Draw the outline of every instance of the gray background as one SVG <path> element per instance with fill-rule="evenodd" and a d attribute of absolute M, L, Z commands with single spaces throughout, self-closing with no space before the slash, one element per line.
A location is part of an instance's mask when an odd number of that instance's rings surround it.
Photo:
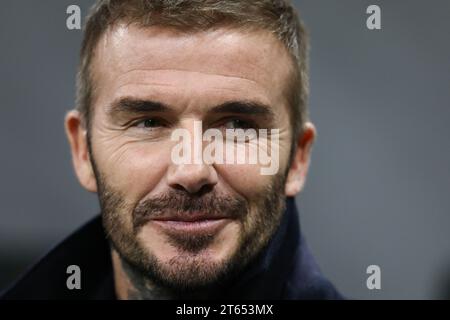
<path fill-rule="evenodd" d="M 306 190 L 298 197 L 302 227 L 323 271 L 347 297 L 367 299 L 429 299 L 450 297 L 450 194 L 450 142 L 449 110 L 450 90 L 450 2 L 445 0 L 421 1 L 327 1 L 295 1 L 311 33 L 311 115 L 319 133 Z M 0 12 L 0 92 L 1 96 L 0 119 L 0 289 L 4 287 L 30 264 L 82 223 L 98 212 L 97 197 L 82 190 L 75 178 L 63 129 L 63 116 L 74 102 L 74 81 L 82 32 L 67 30 L 65 26 L 67 5 L 79 4 L 84 17 L 92 1 L 2 1 Z M 370 31 L 365 27 L 366 16 L 365 10 L 369 4 L 379 4 L 382 10 L 382 31 Z M 382 289 L 371 291 L 366 288 L 366 267 L 372 264 L 380 265 L 382 273 Z"/>

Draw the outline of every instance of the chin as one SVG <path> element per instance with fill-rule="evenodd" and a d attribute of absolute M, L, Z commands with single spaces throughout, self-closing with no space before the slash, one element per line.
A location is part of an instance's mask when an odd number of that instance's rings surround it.
<path fill-rule="evenodd" d="M 196 254 L 181 252 L 178 255 L 170 256 L 163 254 L 161 256 L 155 255 L 155 266 L 156 276 L 159 282 L 167 287 L 181 291 L 188 290 L 195 290 L 216 285 L 222 279 L 227 276 L 229 265 L 229 259 L 224 259 L 209 250 L 204 250 Z"/>
<path fill-rule="evenodd" d="M 230 228 L 225 228 L 219 233 L 213 236 L 205 246 L 196 247 L 192 245 L 188 248 L 181 246 L 167 238 L 167 235 L 153 231 L 151 226 L 145 226 L 139 238 L 141 243 L 153 263 L 153 271 L 158 281 L 165 286 L 180 290 L 191 290 L 197 288 L 214 285 L 220 280 L 226 277 L 230 269 L 232 259 L 238 247 L 238 234 L 236 229 Z M 187 241 L 194 241 L 199 240 L 192 238 Z M 201 238 L 199 241 L 208 241 Z"/>

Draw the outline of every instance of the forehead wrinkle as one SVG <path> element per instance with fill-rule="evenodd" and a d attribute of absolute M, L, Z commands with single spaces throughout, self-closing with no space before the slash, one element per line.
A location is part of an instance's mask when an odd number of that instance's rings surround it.
<path fill-rule="evenodd" d="M 225 61 L 229 60 L 230 64 L 230 69 L 235 70 L 233 66 L 236 59 L 240 60 L 240 64 L 246 67 L 248 75 L 256 72 L 256 70 L 263 71 L 264 75 L 264 80 L 271 80 L 271 72 L 267 68 L 271 63 L 267 64 L 271 52 L 278 51 L 280 45 L 277 39 L 272 36 L 274 35 L 257 32 L 251 32 L 247 35 L 243 32 L 239 30 L 222 30 L 222 33 L 227 34 L 232 31 L 232 34 L 221 38 L 236 38 L 235 32 L 239 36 L 254 36 L 264 41 L 258 46 L 260 51 L 255 51 L 251 58 L 245 56 L 250 52 L 242 48 L 237 47 L 232 51 L 223 52 L 226 48 L 217 47 L 219 54 L 216 58 L 221 61 Z M 199 49 L 199 44 L 195 45 L 195 42 L 200 42 L 200 47 L 205 47 L 205 42 L 210 43 L 205 48 L 210 48 L 215 47 L 215 38 L 211 39 L 209 33 L 216 34 L 218 30 L 202 33 L 198 40 L 190 40 L 199 35 L 198 33 L 190 34 L 187 37 L 175 35 L 175 38 L 168 38 L 170 46 L 174 41 L 182 43 L 173 50 L 174 54 L 164 55 L 162 60 L 155 52 L 157 59 L 149 59 L 141 55 L 142 48 L 139 49 L 139 44 L 131 45 L 127 54 L 133 54 L 137 60 L 133 61 L 135 65 L 144 65 L 146 60 L 149 60 L 156 64 L 155 68 L 143 68 L 136 66 L 131 69 L 124 72 L 121 76 L 127 75 L 128 73 L 139 70 L 169 70 L 169 68 L 161 68 L 161 65 L 173 63 L 173 59 L 184 61 L 183 59 L 187 59 L 189 64 L 191 55 L 187 56 L 183 44 L 186 42 L 190 51 Z M 129 35 L 137 40 L 139 36 L 132 33 L 132 28 L 126 28 L 116 36 L 112 30 L 103 35 L 104 41 L 102 45 L 99 45 L 97 49 L 101 51 L 107 50 L 108 45 L 113 47 L 120 47 L 120 43 L 116 43 L 112 40 L 117 37 L 121 38 Z M 201 73 L 208 74 L 213 74 L 220 75 L 224 77 L 233 77 L 248 81 L 256 81 L 259 79 L 251 79 L 248 77 L 243 77 L 237 74 L 229 74 L 209 72 L 206 70 Z M 115 55 L 112 59 L 120 65 L 124 51 L 119 56 Z M 188 71 L 192 70 L 179 68 L 170 68 L 171 70 Z M 177 54 L 178 49 L 183 49 L 183 53 Z M 155 27 L 144 28 L 148 31 L 154 29 Z M 210 55 L 205 57 L 214 59 L 214 55 Z M 157 33 L 155 37 L 156 41 L 160 40 Z M 146 48 L 150 50 L 144 50 L 151 54 L 151 48 Z M 138 27 L 137 32 L 144 31 Z M 258 78 L 262 79 L 259 73 Z M 149 34 L 154 34 L 154 30 Z M 162 27 L 161 31 L 166 30 Z M 166 40 L 163 37 L 162 42 Z M 219 44 L 223 43 L 219 40 Z M 215 64 L 211 64 L 213 68 Z M 221 66 L 226 68 L 226 65 Z M 150 41 L 151 36 L 148 37 Z M 200 67 L 204 66 L 200 64 Z"/>
<path fill-rule="evenodd" d="M 165 83 L 141 82 L 134 82 L 130 83 L 126 83 L 122 84 L 116 88 L 116 91 L 126 86 L 133 85 L 135 85 L 140 86 L 138 85 L 147 86 L 155 86 L 170 87 L 174 87 L 172 86 L 174 85 Z"/>
<path fill-rule="evenodd" d="M 268 99 L 265 95 L 268 90 L 263 84 L 253 80 L 241 77 L 230 76 L 213 74 L 214 73 L 207 73 L 188 70 L 187 72 L 194 74 L 204 74 L 221 77 L 237 79 L 239 82 L 223 82 L 222 86 L 220 81 L 216 79 L 217 84 L 210 84 L 203 87 L 203 90 L 208 91 L 226 91 L 245 94 L 248 97 L 249 87 L 243 87 L 243 83 L 241 81 L 245 81 L 253 87 L 252 91 L 253 95 L 267 104 L 268 104 Z M 169 88 L 172 87 L 176 88 L 180 81 L 184 81 L 182 77 L 178 77 L 172 84 L 169 79 L 167 82 L 163 82 L 158 76 L 146 78 L 145 76 L 139 76 L 135 81 L 130 77 L 129 81 L 122 84 L 115 88 L 115 92 L 126 86 L 144 86 L 165 87 Z M 154 70 L 161 71 L 172 70 L 170 69 L 134 69 L 126 73 L 137 72 L 153 71 Z M 176 69 L 176 71 L 185 71 L 182 69 Z M 204 82 L 204 78 L 199 81 Z M 125 76 L 121 74 L 121 78 Z M 122 80 L 127 81 L 128 79 Z"/>
<path fill-rule="evenodd" d="M 175 86 L 171 84 L 161 83 L 156 83 L 148 82 L 150 83 L 142 82 L 135 82 L 131 83 L 126 83 L 119 86 L 116 91 L 118 91 L 122 88 L 130 85 L 139 86 L 144 86 L 163 87 L 170 87 L 168 88 L 175 87 Z M 207 88 L 207 90 L 216 91 L 228 91 L 238 93 L 243 93 L 245 92 L 246 94 L 249 93 L 240 89 L 223 87 L 219 87 L 211 86 Z M 260 99 L 259 94 L 254 96 L 259 98 L 256 100 L 262 100 L 264 101 L 268 99 Z"/>
<path fill-rule="evenodd" d="M 237 79 L 245 81 L 251 82 L 254 84 L 261 85 L 258 81 L 248 78 L 237 75 L 225 74 L 213 73 L 215 72 L 197 71 L 193 70 L 178 68 L 141 68 L 137 67 L 120 74 L 117 78 L 119 81 L 119 79 L 128 75 L 133 72 L 158 71 L 166 71 L 187 72 L 193 74 L 200 74 L 216 76 L 227 78 Z"/>

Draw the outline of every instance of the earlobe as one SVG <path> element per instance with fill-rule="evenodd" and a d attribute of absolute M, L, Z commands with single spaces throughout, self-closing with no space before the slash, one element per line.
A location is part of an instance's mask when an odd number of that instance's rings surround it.
<path fill-rule="evenodd" d="M 297 145 L 290 167 L 286 181 L 285 188 L 285 192 L 286 196 L 294 196 L 300 192 L 303 188 L 305 183 L 307 174 L 309 167 L 311 153 L 316 134 L 316 130 L 313 124 L 307 121 L 304 126 L 301 135 L 297 139 Z"/>
<path fill-rule="evenodd" d="M 80 113 L 76 110 L 71 110 L 66 114 L 65 121 L 65 128 L 67 137 L 69 141 L 72 156 L 72 160 L 77 177 L 81 185 L 87 190 L 91 192 L 97 192 L 97 186 L 95 176 L 89 156 L 89 150 L 87 142 L 87 137 L 86 130 L 83 125 Z"/>

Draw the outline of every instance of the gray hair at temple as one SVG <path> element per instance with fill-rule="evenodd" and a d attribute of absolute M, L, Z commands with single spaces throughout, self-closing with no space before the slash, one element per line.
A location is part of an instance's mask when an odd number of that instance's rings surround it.
<path fill-rule="evenodd" d="M 145 27 L 154 26 L 165 26 L 174 28 L 184 32 L 196 32 L 221 27 L 228 27 L 246 30 L 266 30 L 274 34 L 284 45 L 292 58 L 292 72 L 285 90 L 290 109 L 291 124 L 294 144 L 297 136 L 301 133 L 303 125 L 308 116 L 307 108 L 308 90 L 308 38 L 304 26 L 291 2 L 287 0 L 99 0 L 94 4 L 86 21 L 80 57 L 80 63 L 77 78 L 77 91 L 76 106 L 82 116 L 83 122 L 89 132 L 90 122 L 90 111 L 95 87 L 91 74 L 91 63 L 98 41 L 107 29 L 123 22 Z"/>

